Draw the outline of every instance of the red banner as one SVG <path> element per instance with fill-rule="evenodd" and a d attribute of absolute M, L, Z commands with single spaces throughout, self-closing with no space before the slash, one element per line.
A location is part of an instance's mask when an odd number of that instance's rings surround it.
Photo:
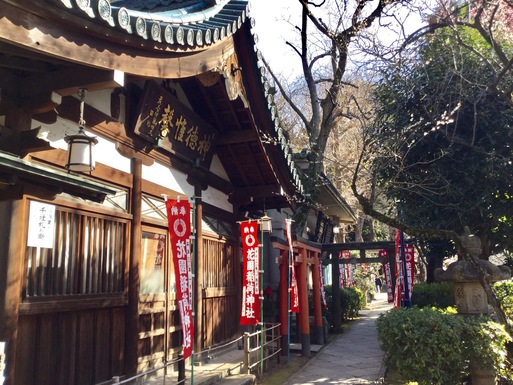
<path fill-rule="evenodd" d="M 396 260 L 396 289 L 394 295 L 394 307 L 396 308 L 400 306 L 403 301 L 410 301 L 412 292 L 414 272 L 414 249 L 412 245 L 404 245 L 401 232 L 396 228 L 395 242 Z M 404 250 L 404 262 L 401 255 L 401 254 Z"/>
<path fill-rule="evenodd" d="M 339 287 L 342 288 L 346 285 L 344 284 L 347 283 L 347 280 L 345 276 L 346 274 L 345 265 L 341 263 L 339 263 Z M 340 251 L 339 254 L 339 260 L 343 259 L 343 251 Z"/>
<path fill-rule="evenodd" d="M 299 313 L 299 301 L 297 281 L 295 272 L 294 257 L 292 241 L 291 230 L 291 221 L 286 219 L 286 230 L 289 247 L 289 263 L 291 274 L 291 285 L 290 290 L 291 296 L 290 311 L 294 313 Z"/>
<path fill-rule="evenodd" d="M 319 269 L 320 285 L 321 297 L 323 305 L 327 311 L 328 308 L 328 304 L 327 306 L 325 291 L 324 285 L 324 281 L 323 266 L 321 261 L 319 261 Z"/>
<path fill-rule="evenodd" d="M 259 252 L 258 229 L 258 222 L 242 222 L 240 227 L 241 231 L 243 259 L 243 284 L 242 301 L 240 325 L 255 325 L 259 323 L 261 306 L 260 299 L 260 281 L 259 277 L 260 263 Z"/>
<path fill-rule="evenodd" d="M 389 262 L 383 262 L 382 265 L 385 277 L 385 282 L 387 286 L 387 297 L 388 303 L 390 303 L 394 302 L 394 297 L 393 293 L 392 280 L 390 264 Z M 385 249 L 383 249 L 379 251 L 379 256 L 383 258 L 388 258 L 388 251 Z"/>
<path fill-rule="evenodd" d="M 415 266 L 414 261 L 414 249 L 413 245 L 406 245 L 405 248 L 405 254 L 406 272 L 406 276 L 408 284 L 409 294 L 410 299 L 411 299 L 412 289 L 413 291 L 414 279 L 414 270 Z"/>
<path fill-rule="evenodd" d="M 190 204 L 187 200 L 183 201 L 177 200 L 166 200 L 166 206 L 171 244 L 172 249 L 178 304 L 183 332 L 183 355 L 186 360 L 192 353 L 194 333 L 194 329 L 192 311 L 192 268 L 191 245 L 190 237 L 191 235 Z"/>
<path fill-rule="evenodd" d="M 401 305 L 402 298 L 404 294 L 404 286 L 402 283 L 403 277 L 402 270 L 403 272 L 400 251 L 400 234 L 398 229 L 396 229 L 395 236 L 395 271 L 396 281 L 394 293 L 394 308 L 399 308 Z"/>
<path fill-rule="evenodd" d="M 353 266 L 349 263 L 344 265 L 345 267 L 345 277 L 346 275 L 345 282 L 347 287 L 352 287 L 354 286 L 353 273 Z M 349 250 L 344 250 L 343 253 L 343 258 L 346 259 L 350 259 L 351 255 Z"/>

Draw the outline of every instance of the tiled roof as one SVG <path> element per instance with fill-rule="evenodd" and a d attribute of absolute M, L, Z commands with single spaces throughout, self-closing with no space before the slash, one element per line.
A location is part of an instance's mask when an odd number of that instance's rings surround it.
<path fill-rule="evenodd" d="M 124 7 L 132 9 L 137 9 L 143 11 L 155 11 L 172 9 L 174 8 L 187 6 L 190 4 L 202 7 L 205 3 L 205 1 L 191 0 L 193 1 L 175 0 L 118 0 L 110 2 L 114 6 Z"/>
<path fill-rule="evenodd" d="M 249 0 L 119 0 L 115 1 L 103 0 L 47 0 L 65 7 L 75 13 L 111 27 L 143 38 L 178 47 L 201 47 L 210 45 L 224 39 L 239 29 L 246 18 L 249 11 Z"/>
<path fill-rule="evenodd" d="M 280 124 L 274 99 L 274 92 L 270 85 L 266 69 L 263 63 L 261 51 L 257 49 L 258 38 L 254 31 L 255 20 L 249 16 L 250 11 L 249 0 L 84 0 L 46 0 L 49 2 L 90 21 L 141 38 L 169 45 L 171 50 L 177 49 L 196 48 L 206 47 L 227 38 L 241 28 L 248 18 L 256 63 L 271 119 L 275 126 L 270 129 L 273 137 L 272 141 L 280 150 L 288 167 L 290 182 L 294 184 L 298 192 L 302 195 L 303 189 L 300 174 L 294 161 L 291 148 L 286 134 Z"/>

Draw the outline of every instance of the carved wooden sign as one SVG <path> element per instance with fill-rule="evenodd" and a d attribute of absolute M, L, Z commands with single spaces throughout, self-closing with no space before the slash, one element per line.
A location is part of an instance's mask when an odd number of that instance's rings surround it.
<path fill-rule="evenodd" d="M 214 153 L 215 141 L 218 135 L 214 128 L 183 104 L 172 94 L 154 81 L 147 81 L 144 88 L 139 109 L 139 114 L 135 125 L 134 132 L 157 146 L 170 152 L 186 158 L 208 169 Z"/>

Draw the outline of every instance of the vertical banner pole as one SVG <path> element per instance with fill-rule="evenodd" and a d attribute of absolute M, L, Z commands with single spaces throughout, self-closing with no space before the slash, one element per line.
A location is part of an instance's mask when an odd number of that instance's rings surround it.
<path fill-rule="evenodd" d="M 259 272 L 260 256 L 258 233 L 258 222 L 253 221 L 240 222 L 240 226 L 242 242 L 243 262 L 243 287 L 240 325 L 249 325 L 254 326 L 258 324 L 260 320 L 260 284 L 259 285 L 260 276 Z"/>
<path fill-rule="evenodd" d="M 242 301 L 240 323 L 242 325 L 248 325 L 255 326 L 260 323 L 261 327 L 263 314 L 261 300 L 262 292 L 260 280 L 262 279 L 262 275 L 260 261 L 262 258 L 262 251 L 259 244 L 259 222 L 251 221 L 240 222 L 240 227 L 242 243 L 243 263 L 243 274 Z"/>
<path fill-rule="evenodd" d="M 288 254 L 287 267 L 288 281 L 287 296 L 288 302 L 287 306 L 288 320 L 288 352 L 287 356 L 288 362 L 289 364 L 291 360 L 290 352 L 291 337 L 291 288 L 292 276 L 291 272 L 292 256 L 291 249 L 289 246 Z"/>
<path fill-rule="evenodd" d="M 288 269 L 289 279 L 288 295 L 289 303 L 289 320 L 288 324 L 289 328 L 289 348 L 290 346 L 290 328 L 291 314 L 292 312 L 297 313 L 299 312 L 298 289 L 294 266 L 294 259 L 291 230 L 292 219 L 286 219 L 286 231 L 287 239 L 289 247 Z M 288 357 L 290 362 L 290 347 Z M 297 315 L 296 318 L 297 321 Z"/>
<path fill-rule="evenodd" d="M 399 234 L 400 238 L 400 252 L 402 264 L 402 270 L 404 290 L 405 293 L 403 302 L 403 306 L 407 308 L 411 307 L 410 295 L 409 284 L 408 279 L 405 248 L 404 239 L 404 233 L 401 229 Z"/>
<path fill-rule="evenodd" d="M 197 236 L 197 228 L 195 198 L 194 196 L 190 199 L 191 205 L 192 231 L 193 231 L 192 240 L 192 250 L 191 252 L 192 258 L 191 265 L 192 263 L 193 280 L 196 280 L 196 258 L 193 257 L 196 255 L 198 237 Z M 191 358 L 191 385 L 194 385 L 194 374 L 195 358 L 194 345 L 193 343 Z M 192 318 L 195 319 L 194 295 L 198 295 L 191 290 L 191 300 L 192 314 Z M 191 285 L 191 289 L 195 286 Z"/>
<path fill-rule="evenodd" d="M 183 335 L 183 359 L 185 360 L 193 355 L 194 333 L 193 311 L 192 307 L 193 303 L 192 284 L 193 286 L 193 260 L 191 252 L 191 205 L 189 200 L 180 203 L 180 196 L 175 200 L 166 199 L 166 209 L 168 220 L 168 226 L 173 256 L 173 260 L 177 290 L 177 300 L 180 313 Z"/>
<path fill-rule="evenodd" d="M 260 267 L 259 275 L 260 273 L 259 288 L 259 294 L 261 303 L 260 310 L 260 330 L 261 334 L 260 347 L 260 378 L 262 378 L 263 374 L 264 342 L 264 320 L 263 291 L 264 269 L 263 270 L 264 264 L 264 234 L 263 227 L 261 224 L 260 228 L 261 238 L 260 246 L 261 250 L 260 257 L 260 264 L 259 269 Z"/>

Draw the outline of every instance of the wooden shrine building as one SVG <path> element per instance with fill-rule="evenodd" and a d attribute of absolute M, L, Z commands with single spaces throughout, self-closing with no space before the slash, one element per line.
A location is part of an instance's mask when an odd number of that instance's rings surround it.
<path fill-rule="evenodd" d="M 226 342 L 239 333 L 241 270 L 237 221 L 249 210 L 293 208 L 289 197 L 301 194 L 301 183 L 276 114 L 276 108 L 257 45 L 247 0 L 196 1 L 16 0 L 0 4 L 0 248 L 0 341 L 6 342 L 6 384 L 98 384 L 118 375 L 129 375 L 164 363 L 179 355 L 182 339 L 172 276 L 163 196 L 194 198 L 196 226 L 195 269 L 195 351 Z M 83 131 L 97 142 L 92 151 L 96 160 L 90 173 L 67 170 L 67 138 L 78 134 L 81 117 L 85 122 Z M 263 136 L 274 139 L 274 145 L 262 140 Z M 41 242 L 50 237 L 50 245 Z"/>
<path fill-rule="evenodd" d="M 300 175 L 276 112 L 273 93 L 257 45 L 248 0 L 6 0 L 0 3 L 0 346 L 5 346 L 5 385 L 86 385 L 106 383 L 114 376 L 129 376 L 169 362 L 181 354 L 182 338 L 169 245 L 164 196 L 194 200 L 194 267 L 195 349 L 197 353 L 240 336 L 241 272 L 240 242 L 237 221 L 244 220 L 245 213 L 267 210 L 282 214 L 295 212 L 295 199 L 303 193 Z M 75 160 L 69 142 L 81 145 L 86 162 Z"/>

